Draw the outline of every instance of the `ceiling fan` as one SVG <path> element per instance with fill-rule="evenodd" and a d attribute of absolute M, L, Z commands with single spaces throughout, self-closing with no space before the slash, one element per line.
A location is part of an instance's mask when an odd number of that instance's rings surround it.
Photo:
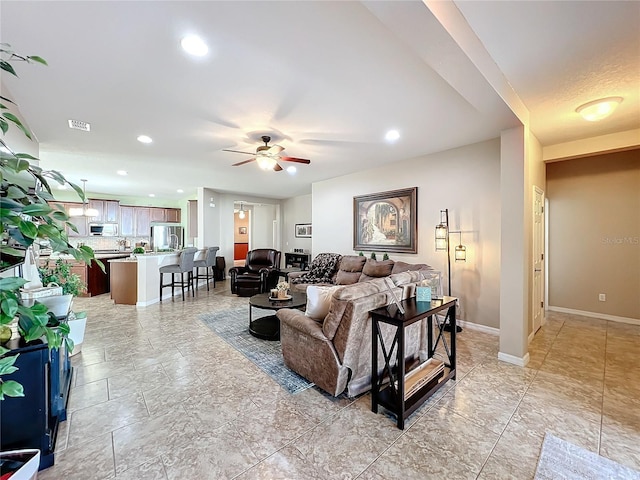
<path fill-rule="evenodd" d="M 255 154 L 241 151 L 227 149 L 223 149 L 223 151 L 246 154 L 249 155 L 255 155 L 254 157 L 244 161 L 233 164 L 232 166 L 239 166 L 256 160 L 258 164 L 263 170 L 269 170 L 280 171 L 284 169 L 277 163 L 282 161 L 306 164 L 310 164 L 310 160 L 299 158 L 279 155 L 284 149 L 284 147 L 277 145 L 268 146 L 271 136 L 261 136 L 262 141 L 266 144 L 263 146 L 258 146 Z"/>

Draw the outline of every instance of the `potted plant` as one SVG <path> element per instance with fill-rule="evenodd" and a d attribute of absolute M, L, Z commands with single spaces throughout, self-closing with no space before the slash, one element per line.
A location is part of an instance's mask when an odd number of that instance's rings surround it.
<path fill-rule="evenodd" d="M 61 286 L 63 295 L 71 295 L 74 297 L 86 292 L 87 286 L 82 280 L 80 276 L 72 272 L 71 266 L 63 260 L 59 258 L 54 261 L 50 259 L 44 265 L 38 269 L 43 285 L 55 284 Z M 67 321 L 69 328 L 69 332 L 67 336 L 67 347 L 70 352 L 70 356 L 78 354 L 81 350 L 87 319 L 86 312 L 76 312 L 71 309 Z"/>
<path fill-rule="evenodd" d="M 72 255 L 77 260 L 87 262 L 95 261 L 93 251 L 88 245 L 75 248 L 70 244 L 64 227 L 77 231 L 76 227 L 68 221 L 66 213 L 47 205 L 53 198 L 49 181 L 71 185 L 83 202 L 84 194 L 81 188 L 70 182 L 59 172 L 45 170 L 29 162 L 38 160 L 29 154 L 13 152 L 4 141 L 0 140 L 0 207 L 2 227 L 0 266 L 4 268 L 11 265 L 9 260 L 24 257 L 26 250 L 37 240 L 48 239 L 53 251 Z M 28 280 L 15 276 L 0 278 L 0 326 L 13 325 L 26 343 L 45 337 L 49 348 L 59 348 L 70 328 L 65 324 L 56 325 L 54 314 L 49 313 L 47 307 L 36 300 L 32 305 L 21 300 L 20 289 Z M 14 381 L 3 381 L 2 376 L 16 372 L 15 362 L 18 356 L 10 354 L 7 348 L 0 346 L 0 401 L 6 396 L 19 397 L 26 395 L 21 384 Z M 0 95 L 0 129 L 4 135 L 11 126 L 22 131 L 27 138 L 32 139 L 31 133 L 10 108 L 14 101 Z M 47 64 L 39 56 L 24 56 L 15 53 L 8 44 L 0 44 L 0 68 L 5 72 L 17 76 L 12 63 L 19 62 Z M 105 265 L 96 261 L 103 270 Z"/>

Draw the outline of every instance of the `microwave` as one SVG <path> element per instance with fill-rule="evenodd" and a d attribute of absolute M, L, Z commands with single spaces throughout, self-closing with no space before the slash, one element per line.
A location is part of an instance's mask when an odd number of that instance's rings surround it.
<path fill-rule="evenodd" d="M 118 236 L 118 225 L 114 223 L 106 223 L 104 224 L 94 223 L 89 225 L 90 232 L 89 230 L 90 235 L 95 236 Z"/>

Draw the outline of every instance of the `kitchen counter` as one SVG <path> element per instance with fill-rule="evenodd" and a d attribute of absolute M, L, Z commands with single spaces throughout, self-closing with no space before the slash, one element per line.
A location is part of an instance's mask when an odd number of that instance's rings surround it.
<path fill-rule="evenodd" d="M 135 283 L 136 297 L 135 306 L 142 307 L 160 302 L 159 290 L 160 276 L 159 269 L 161 266 L 178 263 L 179 257 L 179 252 L 150 252 L 133 257 L 108 259 L 108 263 L 112 266 L 111 281 L 112 289 L 117 284 L 126 285 L 127 281 L 123 276 L 132 276 L 135 265 L 136 282 Z M 167 299 L 171 299 L 171 289 L 165 288 L 163 291 L 163 300 Z M 195 259 L 204 258 L 207 250 L 203 249 L 196 253 Z M 133 290 L 133 286 L 130 279 L 128 281 L 130 285 L 129 290 Z M 116 303 L 119 302 L 111 295 Z"/>

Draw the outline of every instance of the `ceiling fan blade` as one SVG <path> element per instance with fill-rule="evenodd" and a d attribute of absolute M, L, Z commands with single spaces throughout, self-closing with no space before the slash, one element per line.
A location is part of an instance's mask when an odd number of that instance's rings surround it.
<path fill-rule="evenodd" d="M 279 154 L 285 148 L 279 145 L 273 145 L 269 148 L 268 152 L 271 154 Z"/>
<path fill-rule="evenodd" d="M 244 161 L 233 164 L 232 166 L 238 166 L 246 164 L 252 162 L 256 160 L 255 156 L 254 158 L 249 159 Z"/>
<path fill-rule="evenodd" d="M 281 171 L 284 169 L 277 163 L 276 163 L 273 168 L 274 171 Z"/>
<path fill-rule="evenodd" d="M 310 164 L 311 161 L 307 159 L 303 159 L 294 157 L 288 157 L 282 156 L 281 155 L 280 160 L 285 161 L 299 163 L 306 164 Z"/>
<path fill-rule="evenodd" d="M 226 149 L 221 150 L 223 151 L 236 153 L 240 153 L 249 155 L 253 155 L 256 153 L 252 152 L 246 152 L 234 150 Z"/>

